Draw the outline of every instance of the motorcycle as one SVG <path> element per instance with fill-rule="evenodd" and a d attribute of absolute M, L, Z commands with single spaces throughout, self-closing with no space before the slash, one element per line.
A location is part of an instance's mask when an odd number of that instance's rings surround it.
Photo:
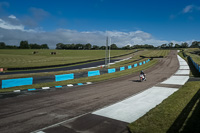
<path fill-rule="evenodd" d="M 146 81 L 146 74 L 142 75 L 144 74 L 140 74 L 140 82 L 145 81 Z"/>

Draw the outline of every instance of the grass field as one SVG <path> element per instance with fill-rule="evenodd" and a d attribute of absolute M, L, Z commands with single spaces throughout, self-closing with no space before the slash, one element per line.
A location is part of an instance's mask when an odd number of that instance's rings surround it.
<path fill-rule="evenodd" d="M 82 61 L 87 61 L 87 60 L 104 58 L 105 56 L 105 50 L 0 50 L 0 68 L 7 68 L 22 67 L 26 67 L 45 66 L 54 65 L 72 63 Z M 133 50 L 111 50 L 111 57 L 113 56 L 126 54 L 135 51 Z M 50 55 L 50 52 L 56 52 L 56 55 Z M 32 54 L 33 51 L 38 51 L 38 53 L 36 54 Z"/>

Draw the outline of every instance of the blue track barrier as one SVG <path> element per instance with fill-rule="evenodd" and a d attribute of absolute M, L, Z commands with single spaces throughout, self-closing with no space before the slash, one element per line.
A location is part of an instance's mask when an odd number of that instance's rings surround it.
<path fill-rule="evenodd" d="M 139 65 L 142 65 L 142 62 L 140 62 Z"/>
<path fill-rule="evenodd" d="M 33 79 L 31 76 L 30 78 L 26 78 L 12 79 L 2 80 L 2 88 L 6 88 L 19 86 L 28 85 L 32 85 L 33 81 Z"/>
<path fill-rule="evenodd" d="M 83 85 L 83 83 L 78 83 L 78 85 Z"/>
<path fill-rule="evenodd" d="M 137 67 L 137 64 L 134 64 L 134 67 Z"/>
<path fill-rule="evenodd" d="M 125 67 L 120 67 L 120 71 L 126 70 L 125 69 Z"/>
<path fill-rule="evenodd" d="M 147 62 L 143 61 L 143 65 L 144 64 Z"/>
<path fill-rule="evenodd" d="M 59 75 L 55 75 L 55 80 L 57 81 L 61 81 L 74 79 L 74 74 L 72 73 L 70 74 L 65 74 Z"/>
<path fill-rule="evenodd" d="M 129 64 L 128 69 L 131 69 L 133 67 L 130 65 Z"/>
<path fill-rule="evenodd" d="M 57 88 L 61 88 L 63 86 L 54 86 Z"/>
<path fill-rule="evenodd" d="M 113 73 L 117 70 L 114 68 L 110 69 L 108 69 L 108 73 Z"/>
<path fill-rule="evenodd" d="M 100 71 L 98 70 L 94 71 L 88 71 L 88 77 L 93 76 L 95 76 L 100 75 Z"/>
<path fill-rule="evenodd" d="M 37 89 L 34 88 L 30 88 L 32 89 L 28 89 L 28 91 L 35 91 Z"/>

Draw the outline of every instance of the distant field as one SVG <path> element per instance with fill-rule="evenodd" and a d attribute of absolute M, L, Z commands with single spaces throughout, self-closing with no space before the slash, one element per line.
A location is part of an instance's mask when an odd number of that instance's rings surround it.
<path fill-rule="evenodd" d="M 44 66 L 52 65 L 56 65 L 63 64 L 72 63 L 94 59 L 104 58 L 105 56 L 105 52 L 104 50 L 0 50 L 0 69 L 1 67 L 5 68 L 24 67 Z M 121 55 L 129 53 L 133 51 L 134 50 L 111 50 L 111 56 Z M 56 52 L 56 55 L 50 55 L 50 52 Z M 33 52 L 34 51 L 38 51 L 38 53 L 36 54 L 32 54 Z"/>

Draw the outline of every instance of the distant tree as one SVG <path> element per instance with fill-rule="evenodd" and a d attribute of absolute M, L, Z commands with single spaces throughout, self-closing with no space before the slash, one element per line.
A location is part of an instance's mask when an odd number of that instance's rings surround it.
<path fill-rule="evenodd" d="M 28 42 L 29 41 L 21 41 L 20 43 L 20 47 L 18 48 L 23 49 L 29 49 L 30 48 Z"/>
<path fill-rule="evenodd" d="M 64 49 L 64 44 L 63 43 L 60 43 L 56 44 L 56 49 Z"/>
<path fill-rule="evenodd" d="M 127 46 L 122 47 L 122 49 L 131 49 L 130 45 L 125 45 Z"/>
<path fill-rule="evenodd" d="M 92 49 L 97 50 L 99 49 L 99 46 L 95 45 L 94 46 L 93 44 Z"/>
<path fill-rule="evenodd" d="M 40 45 L 36 44 L 29 44 L 30 49 L 40 49 L 42 47 Z"/>
<path fill-rule="evenodd" d="M 174 48 L 175 47 L 176 48 L 180 48 L 181 46 L 179 44 L 175 44 Z"/>
<path fill-rule="evenodd" d="M 75 47 L 75 49 L 83 49 L 84 48 L 82 44 L 76 44 Z"/>
<path fill-rule="evenodd" d="M 193 41 L 190 47 L 191 48 L 199 48 L 200 46 L 200 42 L 196 41 Z"/>
<path fill-rule="evenodd" d="M 189 46 L 187 42 L 185 42 L 181 44 L 181 47 L 184 48 L 188 48 L 188 46 Z"/>
<path fill-rule="evenodd" d="M 4 42 L 0 42 L 0 49 L 5 49 L 6 48 L 6 44 Z"/>
<path fill-rule="evenodd" d="M 173 44 L 174 45 L 171 41 L 168 45 L 169 48 L 173 48 Z"/>
<path fill-rule="evenodd" d="M 90 50 L 92 47 L 93 46 L 89 43 L 88 42 L 85 46 L 85 50 L 86 49 Z"/>
<path fill-rule="evenodd" d="M 117 45 L 115 44 L 111 44 L 110 48 L 111 46 L 111 49 L 118 49 Z"/>
<path fill-rule="evenodd" d="M 41 47 L 41 49 L 49 49 L 48 45 L 46 44 L 42 44 Z"/>
<path fill-rule="evenodd" d="M 100 49 L 105 50 L 106 48 L 106 46 L 101 46 Z"/>
<path fill-rule="evenodd" d="M 161 48 L 166 48 L 167 46 L 167 44 L 163 44 L 162 43 Z"/>

